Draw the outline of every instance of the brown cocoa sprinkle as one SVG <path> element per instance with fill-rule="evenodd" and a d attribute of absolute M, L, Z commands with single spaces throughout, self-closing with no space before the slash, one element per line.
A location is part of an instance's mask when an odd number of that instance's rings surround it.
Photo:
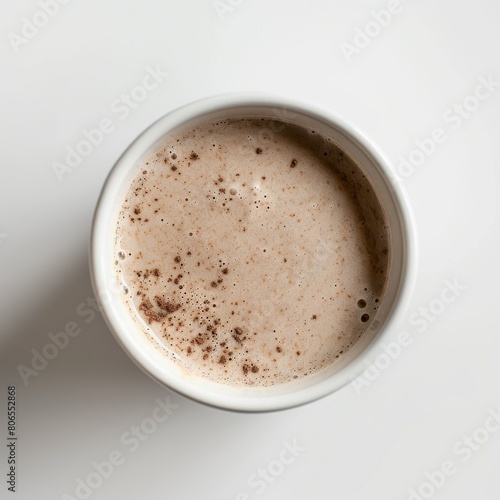
<path fill-rule="evenodd" d="M 207 360 L 209 356 L 209 355 L 205 353 L 203 356 L 203 360 Z"/>
<path fill-rule="evenodd" d="M 153 321 L 160 322 L 166 317 L 167 313 L 163 311 L 159 312 L 153 310 L 151 302 L 149 299 L 145 299 L 139 306 L 139 310 L 142 311 L 147 318 L 150 325 Z"/>
<path fill-rule="evenodd" d="M 225 180 L 220 176 L 219 175 L 218 180 L 219 182 L 223 182 Z"/>
<path fill-rule="evenodd" d="M 243 331 L 242 328 L 238 327 L 235 327 L 234 329 L 234 333 L 239 336 L 242 335 Z"/>
<path fill-rule="evenodd" d="M 199 158 L 198 154 L 193 151 L 192 153 L 191 151 L 190 158 L 192 160 L 197 160 Z"/>
<path fill-rule="evenodd" d="M 164 163 L 166 164 L 168 160 L 166 159 L 168 158 L 164 158 Z M 156 199 L 155 201 L 157 201 Z"/>
<path fill-rule="evenodd" d="M 232 337 L 237 343 L 241 343 L 242 341 L 242 339 L 237 335 L 233 334 Z"/>
<path fill-rule="evenodd" d="M 176 263 L 180 263 L 181 262 L 181 258 L 178 254 L 174 259 L 174 260 Z"/>
<path fill-rule="evenodd" d="M 301 352 L 299 351 L 296 352 L 297 355 L 301 355 Z"/>
<path fill-rule="evenodd" d="M 370 317 L 369 314 L 366 313 L 361 316 L 361 320 L 362 322 L 366 322 L 368 321 Z"/>
<path fill-rule="evenodd" d="M 192 349 L 191 346 L 188 346 L 187 349 L 187 353 L 190 354 L 192 353 Z"/>
<path fill-rule="evenodd" d="M 170 314 L 180 309 L 181 305 L 166 301 L 163 297 L 155 296 L 154 299 L 159 308 L 167 312 L 165 313 Z"/>
<path fill-rule="evenodd" d="M 221 356 L 220 356 L 219 360 L 219 364 L 225 364 L 227 362 L 227 358 L 223 355 Z"/>
<path fill-rule="evenodd" d="M 134 208 L 134 214 L 136 214 L 137 215 L 141 213 L 141 211 L 139 207 L 138 206 Z"/>
<path fill-rule="evenodd" d="M 139 310 L 146 311 L 151 310 L 153 307 L 153 305 L 149 299 L 150 298 L 145 298 L 147 299 L 143 300 L 139 307 Z"/>
<path fill-rule="evenodd" d="M 199 336 L 198 336 L 194 339 L 196 343 L 196 344 L 201 345 L 205 342 L 205 339 Z"/>
<path fill-rule="evenodd" d="M 295 168 L 297 164 L 298 163 L 296 159 L 292 159 L 290 166 L 291 168 Z"/>
<path fill-rule="evenodd" d="M 277 352 L 280 353 L 282 352 L 282 348 L 279 346 L 277 346 L 276 349 Z"/>
<path fill-rule="evenodd" d="M 177 169 L 177 167 L 176 166 L 172 166 L 171 169 L 172 171 L 176 171 Z"/>
<path fill-rule="evenodd" d="M 145 170 L 144 169 L 143 174 L 147 174 L 147 171 Z"/>
<path fill-rule="evenodd" d="M 313 320 L 317 319 L 317 315 L 313 315 L 312 318 Z"/>
<path fill-rule="evenodd" d="M 262 153 L 262 149 L 260 148 L 256 148 L 255 152 L 256 154 L 260 154 Z"/>
<path fill-rule="evenodd" d="M 222 271 L 223 274 L 227 275 L 229 271 L 228 268 L 224 268 Z"/>
<path fill-rule="evenodd" d="M 226 193 L 226 189 L 224 188 L 219 188 L 219 192 L 220 194 L 224 194 Z"/>
<path fill-rule="evenodd" d="M 212 280 L 211 285 L 214 289 L 215 288 L 218 286 L 217 282 L 213 281 Z"/>
<path fill-rule="evenodd" d="M 259 372 L 259 368 L 255 365 L 253 363 L 250 365 L 245 363 L 245 364 L 242 365 L 242 369 L 244 374 L 247 375 L 250 370 L 253 373 L 257 373 Z"/>
<path fill-rule="evenodd" d="M 151 269 L 151 274 L 156 277 L 159 277 L 160 276 L 160 272 L 159 269 L 155 268 L 152 271 Z"/>

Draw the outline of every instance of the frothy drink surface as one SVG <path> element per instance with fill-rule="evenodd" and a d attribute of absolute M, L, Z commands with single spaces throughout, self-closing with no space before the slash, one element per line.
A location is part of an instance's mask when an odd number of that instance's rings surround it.
<path fill-rule="evenodd" d="M 312 131 L 276 121 L 256 119 L 230 119 L 179 131 L 167 137 L 154 156 L 143 161 L 123 201 L 116 232 L 116 269 L 119 282 L 126 285 L 124 299 L 147 335 L 191 375 L 234 386 L 263 386 L 284 383 L 312 373 L 332 364 L 355 343 L 372 322 L 384 289 L 388 258 L 388 234 L 385 218 L 375 193 L 355 164 L 337 146 Z"/>

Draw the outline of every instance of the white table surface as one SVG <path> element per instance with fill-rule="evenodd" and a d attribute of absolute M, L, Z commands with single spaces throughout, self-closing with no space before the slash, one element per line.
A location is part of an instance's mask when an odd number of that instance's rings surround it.
<path fill-rule="evenodd" d="M 500 499 L 500 435 L 491 415 L 499 412 L 499 268 L 498 177 L 500 157 L 500 40 L 498 0 L 458 1 L 373 1 L 156 0 L 71 0 L 50 18 L 39 14 L 43 2 L 8 0 L 0 4 L 0 126 L 1 148 L 0 183 L 0 439 L 0 498 L 39 499 L 236 499 L 391 500 L 412 498 L 412 487 L 421 498 L 492 500 Z M 143 129 L 173 108 L 210 95 L 243 90 L 272 92 L 316 104 L 343 116 L 373 139 L 394 162 L 394 168 L 418 146 L 414 144 L 442 128 L 441 143 L 403 182 L 414 212 L 419 242 L 419 275 L 406 318 L 390 336 L 406 331 L 413 341 L 399 356 L 358 391 L 351 385 L 322 400 L 291 411 L 253 415 L 237 414 L 204 407 L 163 389 L 136 368 L 114 340 L 100 316 L 83 315 L 80 304 L 92 296 L 87 261 L 91 216 L 104 179 L 120 154 Z M 58 181 L 52 163 L 64 162 L 67 146 L 75 147 L 87 131 L 107 117 L 115 127 L 74 170 Z M 82 329 L 44 368 L 23 381 L 18 366 L 30 367 L 33 356 L 72 320 Z M 17 386 L 17 493 L 7 491 L 7 385 Z M 125 117 L 113 103 L 141 82 L 149 66 L 169 74 Z M 348 60 L 343 51 L 365 27 L 375 35 Z M 158 399 L 179 405 L 163 423 L 151 421 Z M 390 8 L 397 10 L 385 27 L 376 26 L 372 12 Z M 99 476 L 94 465 L 110 459 L 110 454 L 120 462 Z M 150 432 L 133 442 L 134 425 Z M 427 472 L 443 485 L 425 485 Z M 92 489 L 78 488 L 78 479 L 91 482 Z M 444 465 L 454 471 L 448 475 L 434 473 Z M 466 105 L 463 119 L 455 105 Z M 41 28 L 26 27 L 35 18 Z"/>

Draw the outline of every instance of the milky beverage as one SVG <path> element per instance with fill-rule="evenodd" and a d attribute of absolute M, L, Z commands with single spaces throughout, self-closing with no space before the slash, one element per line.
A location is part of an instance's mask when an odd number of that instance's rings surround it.
<path fill-rule="evenodd" d="M 387 273 L 389 237 L 384 214 L 374 190 L 352 160 L 332 142 L 313 131 L 272 119 L 228 119 L 172 132 L 153 156 L 141 161 L 125 198 L 117 223 L 115 251 L 117 278 L 122 285 L 129 310 L 147 337 L 165 353 L 166 362 L 176 361 L 188 377 L 200 377 L 231 386 L 270 386 L 306 376 L 335 363 L 370 326 L 382 296 Z"/>

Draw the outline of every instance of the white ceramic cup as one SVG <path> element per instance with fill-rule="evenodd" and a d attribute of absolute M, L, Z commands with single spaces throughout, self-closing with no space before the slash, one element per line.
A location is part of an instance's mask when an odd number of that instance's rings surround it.
<path fill-rule="evenodd" d="M 118 342 L 136 364 L 146 373 L 163 385 L 194 400 L 223 409 L 251 412 L 279 410 L 294 407 L 323 397 L 346 385 L 361 374 L 382 349 L 382 339 L 400 324 L 411 292 L 416 272 L 416 246 L 413 223 L 408 204 L 400 185 L 391 176 L 388 160 L 367 138 L 351 125 L 328 111 L 283 98 L 256 94 L 231 94 L 209 98 L 189 104 L 169 113 L 145 130 L 122 155 L 112 169 L 104 185 L 96 210 L 92 229 L 91 252 L 91 273 L 94 289 L 104 317 Z M 117 217 L 125 194 L 141 160 L 155 152 L 165 135 L 178 127 L 209 121 L 214 121 L 230 117 L 266 117 L 284 120 L 316 131 L 340 146 L 360 167 L 376 191 L 386 213 L 390 235 L 390 262 L 385 290 L 377 313 L 368 330 L 338 361 L 321 371 L 289 383 L 265 388 L 236 388 L 193 377 L 167 356 L 148 339 L 127 307 L 116 281 L 114 248 Z"/>

